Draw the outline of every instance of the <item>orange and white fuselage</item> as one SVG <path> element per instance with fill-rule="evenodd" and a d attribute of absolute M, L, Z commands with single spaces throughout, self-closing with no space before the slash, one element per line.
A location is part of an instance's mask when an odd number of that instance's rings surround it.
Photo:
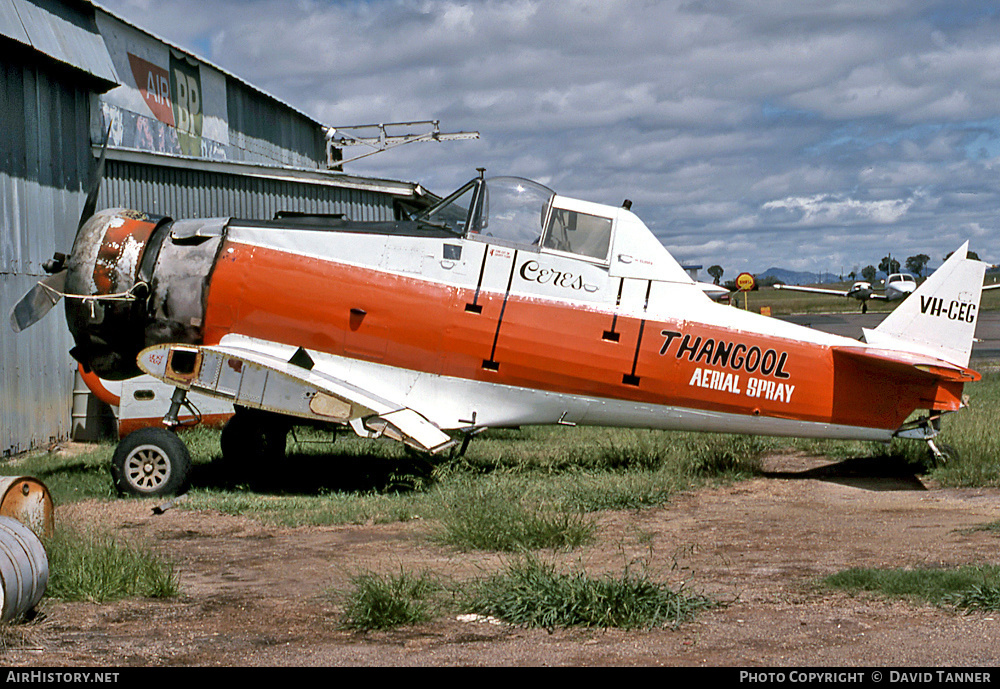
<path fill-rule="evenodd" d="M 863 343 L 712 303 L 685 274 L 631 211 L 556 198 L 552 205 L 581 209 L 613 220 L 612 242 L 606 260 L 583 258 L 542 246 L 498 240 L 482 233 L 447 239 L 312 230 L 231 221 L 207 290 L 204 343 L 281 350 L 304 347 L 322 370 L 339 379 L 364 382 L 365 389 L 416 410 L 441 429 L 568 423 L 842 438 L 889 439 L 915 409 L 958 410 L 964 381 L 975 379 L 972 373 L 942 378 L 866 355 Z"/>
<path fill-rule="evenodd" d="M 145 228 L 143 219 L 125 219 L 127 232 L 158 243 L 155 257 L 147 248 L 117 280 L 137 284 L 149 273 L 149 291 L 145 347 L 137 357 L 140 369 L 172 385 L 290 416 L 349 424 L 362 435 L 389 427 L 410 443 L 431 450 L 444 448 L 445 431 L 558 423 L 644 427 L 774 435 L 887 440 L 897 433 L 916 409 L 938 413 L 960 409 L 963 384 L 979 378 L 967 369 L 984 265 L 966 258 L 964 247 L 862 342 L 713 303 L 630 210 L 564 198 L 529 182 L 509 179 L 473 181 L 417 223 L 353 223 L 255 222 L 223 219 Z M 195 269 L 176 268 L 189 248 Z M 97 220 L 112 224 L 123 220 L 113 213 Z M 86 344 L 96 352 L 104 339 Z"/>

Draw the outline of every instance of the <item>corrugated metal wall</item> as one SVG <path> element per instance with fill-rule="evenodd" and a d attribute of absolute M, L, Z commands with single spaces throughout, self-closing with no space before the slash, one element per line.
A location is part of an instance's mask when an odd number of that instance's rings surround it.
<path fill-rule="evenodd" d="M 25 57 L 27 53 L 5 47 L 0 57 L 0 133 L 0 317 L 0 445 L 0 457 L 26 450 L 69 436 L 74 364 L 67 352 L 73 345 L 60 307 L 26 331 L 15 335 L 6 321 L 10 310 L 19 298 L 45 274 L 40 265 L 57 251 L 69 252 L 85 196 L 84 188 L 94 162 L 89 145 L 89 91 L 85 85 L 75 86 Z"/>
<path fill-rule="evenodd" d="M 211 217 L 235 217 L 249 219 L 271 219 L 278 210 L 311 213 L 342 213 L 353 220 L 394 220 L 393 199 L 387 194 L 322 185 L 189 169 L 148 165 L 124 161 L 110 160 L 97 207 L 123 207 L 174 218 Z"/>
<path fill-rule="evenodd" d="M 227 78 L 227 105 L 232 159 L 239 162 L 258 163 L 307 168 L 320 168 L 326 165 L 325 136 L 316 123 L 258 92 L 253 91 L 233 78 Z"/>

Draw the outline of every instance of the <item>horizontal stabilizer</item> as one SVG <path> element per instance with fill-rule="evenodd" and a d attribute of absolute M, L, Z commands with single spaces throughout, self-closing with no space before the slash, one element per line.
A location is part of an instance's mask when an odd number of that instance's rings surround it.
<path fill-rule="evenodd" d="M 835 356 L 842 356 L 878 365 L 891 370 L 895 370 L 906 373 L 912 373 L 914 369 L 922 372 L 932 377 L 948 381 L 967 383 L 981 380 L 981 375 L 977 372 L 967 368 L 953 365 L 947 362 L 922 355 L 898 351 L 894 352 L 871 347 L 838 346 L 833 348 Z"/>

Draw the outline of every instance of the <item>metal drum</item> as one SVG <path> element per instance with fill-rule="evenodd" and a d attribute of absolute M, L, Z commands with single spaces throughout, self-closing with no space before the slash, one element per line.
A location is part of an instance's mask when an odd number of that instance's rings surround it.
<path fill-rule="evenodd" d="M 34 608 L 41 598 L 47 585 L 49 572 L 47 555 L 38 536 L 29 528 L 15 519 L 0 515 L 0 594 L 3 598 L 0 602 L 0 622 L 5 623 L 15 620 Z"/>
<path fill-rule="evenodd" d="M 27 476 L 0 476 L 0 516 L 10 517 L 26 525 L 40 537 L 45 538 L 52 536 L 54 525 L 53 503 L 48 490 L 44 484 L 35 478 Z"/>

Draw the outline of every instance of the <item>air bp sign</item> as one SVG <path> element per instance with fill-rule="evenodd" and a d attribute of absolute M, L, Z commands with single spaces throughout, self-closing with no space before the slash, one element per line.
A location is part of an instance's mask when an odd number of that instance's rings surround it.
<path fill-rule="evenodd" d="M 749 273 L 743 272 L 738 275 L 735 281 L 735 283 L 739 290 L 745 292 L 751 291 L 755 285 L 755 280 L 753 275 Z"/>

